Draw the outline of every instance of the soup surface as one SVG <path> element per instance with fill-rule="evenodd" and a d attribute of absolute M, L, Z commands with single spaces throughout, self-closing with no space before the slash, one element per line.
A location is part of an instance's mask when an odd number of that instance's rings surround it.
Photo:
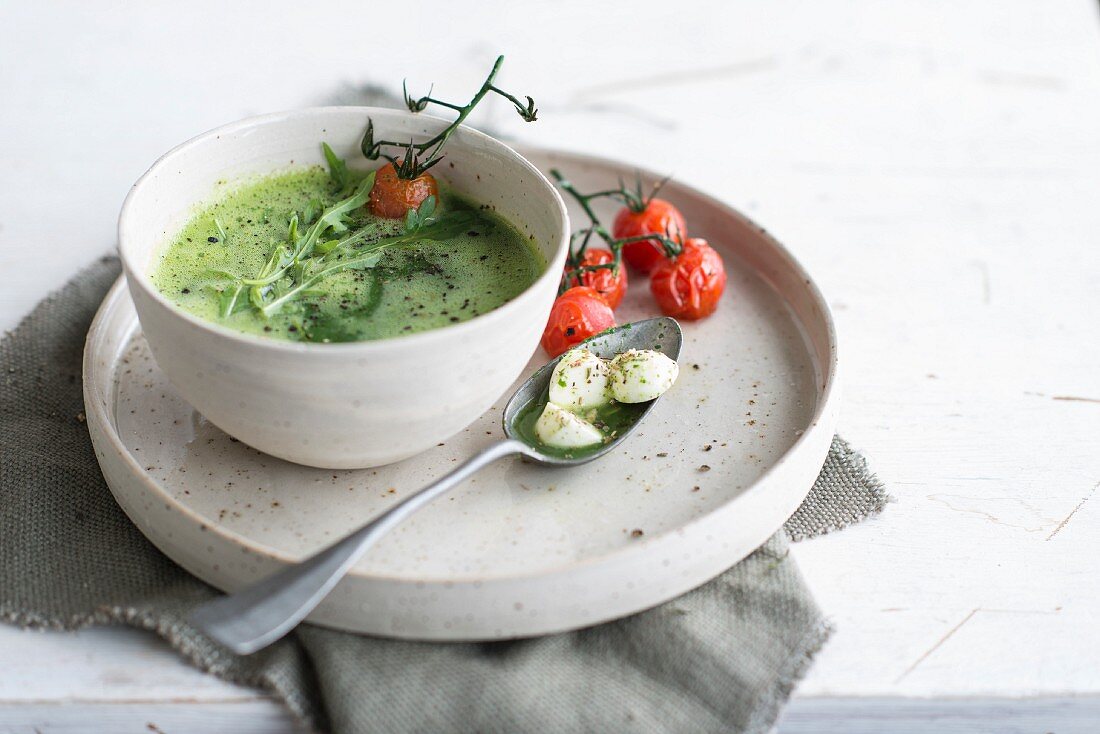
<path fill-rule="evenodd" d="M 246 289 L 233 310 L 225 307 L 229 277 L 254 278 L 275 251 L 293 239 L 290 220 L 297 214 L 299 237 L 320 212 L 347 196 L 321 166 L 262 177 L 232 189 L 196 213 L 164 251 L 151 276 L 155 286 L 181 309 L 201 318 L 245 332 L 292 341 L 339 342 L 389 338 L 446 326 L 493 310 L 520 294 L 540 275 L 545 265 L 533 246 L 515 227 L 486 207 L 480 207 L 441 184 L 439 212 L 468 211 L 471 226 L 440 241 L 420 239 L 381 249 L 377 262 L 368 267 L 333 272 L 268 312 L 249 306 Z M 360 207 L 345 220 L 349 230 L 331 238 L 362 232 L 362 247 L 402 233 L 403 221 L 376 218 Z M 289 276 L 269 286 L 268 300 L 294 280 Z"/>

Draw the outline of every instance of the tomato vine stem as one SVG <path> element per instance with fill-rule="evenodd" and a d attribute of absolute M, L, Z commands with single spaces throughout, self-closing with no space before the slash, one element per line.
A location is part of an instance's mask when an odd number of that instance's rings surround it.
<path fill-rule="evenodd" d="M 680 254 L 682 247 L 667 231 L 663 234 L 648 234 L 616 239 L 603 225 L 592 208 L 591 201 L 600 198 L 612 198 L 633 209 L 626 189 L 621 180 L 619 189 L 610 189 L 586 194 L 581 192 L 557 169 L 551 169 L 550 174 L 562 190 L 568 193 L 581 207 L 590 220 L 589 226 L 574 233 L 571 239 L 567 260 L 568 272 L 564 273 L 558 293 L 565 292 L 574 282 L 580 286 L 582 274 L 608 268 L 616 274 L 622 265 L 622 250 L 625 245 L 645 241 L 658 241 L 664 249 L 666 256 L 672 258 Z M 592 265 L 581 265 L 588 245 L 593 234 L 601 236 L 614 257 L 611 262 Z M 644 199 L 643 209 L 657 192 L 670 179 L 666 177 L 655 186 L 651 195 Z M 581 247 L 574 249 L 573 243 L 583 234 Z M 640 195 L 641 183 L 639 175 L 636 188 Z"/>
<path fill-rule="evenodd" d="M 522 119 L 527 122 L 536 122 L 538 110 L 532 97 L 526 96 L 526 103 L 493 84 L 505 58 L 502 54 L 497 59 L 481 87 L 465 106 L 444 101 L 431 96 L 434 86 L 430 88 L 428 94 L 417 98 L 411 97 L 403 81 L 403 94 L 406 105 L 410 112 L 419 113 L 432 104 L 458 112 L 456 118 L 442 131 L 428 140 L 418 143 L 374 139 L 373 121 L 369 119 L 360 147 L 365 157 L 371 160 L 384 158 L 394 165 L 398 178 L 410 180 L 421 175 L 442 160 L 442 149 L 452 134 L 467 118 L 476 106 L 490 93 L 496 94 L 511 102 Z M 404 149 L 403 157 L 385 152 L 384 148 Z"/>

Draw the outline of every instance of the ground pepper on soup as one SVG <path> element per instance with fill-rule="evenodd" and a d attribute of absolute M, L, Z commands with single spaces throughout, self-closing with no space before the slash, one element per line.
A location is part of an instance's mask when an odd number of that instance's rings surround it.
<path fill-rule="evenodd" d="M 359 194 L 366 201 L 371 184 L 364 175 L 342 170 L 335 174 L 319 167 L 294 169 L 230 185 L 210 203 L 200 208 L 166 247 L 152 274 L 153 283 L 178 307 L 198 317 L 248 333 L 292 341 L 339 342 L 391 338 L 463 322 L 503 305 L 531 285 L 545 267 L 530 240 L 497 213 L 458 194 L 441 181 L 438 194 L 403 219 L 380 218 L 362 204 L 328 216 L 335 226 L 328 227 L 324 216 Z M 285 265 L 297 247 L 315 230 L 321 230 L 298 263 Z"/>

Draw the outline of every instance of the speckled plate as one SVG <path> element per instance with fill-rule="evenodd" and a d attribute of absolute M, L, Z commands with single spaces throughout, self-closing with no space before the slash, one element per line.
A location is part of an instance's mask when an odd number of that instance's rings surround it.
<path fill-rule="evenodd" d="M 414 517 L 378 544 L 308 619 L 322 625 L 385 636 L 440 640 L 496 639 L 536 635 L 577 628 L 627 615 L 666 601 L 707 581 L 740 560 L 780 527 L 809 491 L 828 450 L 838 410 L 836 335 L 826 303 L 806 272 L 777 241 L 728 206 L 675 181 L 663 193 L 683 210 L 693 235 L 707 237 L 724 257 L 731 277 L 718 313 L 701 323 L 685 323 L 680 380 L 618 452 L 589 465 L 566 470 L 541 468 L 515 460 L 499 462 Z M 88 335 L 83 381 L 90 431 L 106 479 L 121 507 L 152 542 L 195 575 L 226 591 L 239 588 L 335 540 L 500 436 L 501 401 L 466 430 L 420 456 L 381 469 L 329 471 L 293 465 L 258 452 L 224 434 L 183 401 L 157 367 L 142 337 L 132 303 L 121 280 L 109 293 Z M 541 168 L 560 167 L 583 189 L 601 188 L 621 176 L 633 177 L 634 167 L 584 156 L 527 149 L 525 155 Z M 620 323 L 656 314 L 645 282 L 636 277 L 618 314 Z M 546 359 L 541 351 L 532 357 L 531 370 Z"/>

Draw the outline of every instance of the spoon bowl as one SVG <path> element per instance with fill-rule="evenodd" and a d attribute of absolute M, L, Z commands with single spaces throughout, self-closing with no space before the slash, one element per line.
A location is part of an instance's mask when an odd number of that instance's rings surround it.
<path fill-rule="evenodd" d="M 528 378 L 512 396 L 504 408 L 502 421 L 504 433 L 510 439 L 522 441 L 532 448 L 532 453 L 524 452 L 526 459 L 549 466 L 574 466 L 590 462 L 605 455 L 614 449 L 633 432 L 659 399 L 647 402 L 644 410 L 629 427 L 594 451 L 588 451 L 572 457 L 550 455 L 525 442 L 516 427 L 520 418 L 530 406 L 535 405 L 547 395 L 553 372 L 563 354 L 541 367 Z M 631 349 L 648 349 L 662 352 L 674 360 L 678 360 L 682 344 L 682 332 L 677 320 L 667 317 L 659 317 L 615 327 L 592 337 L 580 345 L 606 360 Z"/>
<path fill-rule="evenodd" d="M 551 375 L 560 360 L 560 355 L 533 373 L 511 397 L 504 410 L 503 427 L 506 439 L 491 445 L 449 473 L 405 499 L 347 536 L 299 563 L 285 568 L 246 588 L 202 605 L 191 616 L 191 621 L 208 635 L 237 654 L 251 654 L 277 641 L 308 615 L 375 542 L 418 510 L 448 491 L 485 466 L 503 457 L 517 455 L 540 464 L 559 467 L 576 466 L 590 462 L 612 451 L 632 433 L 660 398 L 648 402 L 630 425 L 598 448 L 573 456 L 555 456 L 522 439 L 517 429 L 518 423 L 528 406 L 536 405 L 548 392 Z M 683 335 L 678 324 L 673 318 L 661 317 L 623 325 L 599 334 L 579 345 L 606 359 L 631 349 L 650 349 L 662 352 L 674 360 L 679 358 Z"/>

